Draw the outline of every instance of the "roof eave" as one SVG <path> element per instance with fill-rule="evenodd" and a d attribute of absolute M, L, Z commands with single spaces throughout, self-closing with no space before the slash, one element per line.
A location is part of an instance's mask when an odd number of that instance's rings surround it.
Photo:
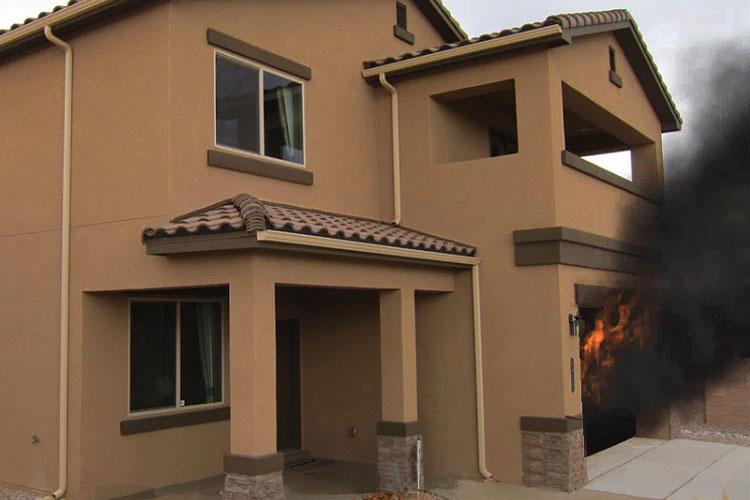
<path fill-rule="evenodd" d="M 375 81 L 381 73 L 391 76 L 400 75 L 417 71 L 429 69 L 507 51 L 520 49 L 535 45 L 545 45 L 549 47 L 571 43 L 559 25 L 552 25 L 541 28 L 516 33 L 501 37 L 457 47 L 451 49 L 405 59 L 363 70 L 362 77 L 369 81 Z"/>
<path fill-rule="evenodd" d="M 446 7 L 439 0 L 415 0 L 415 2 L 422 13 L 435 28 L 442 37 L 448 42 L 452 42 L 467 39 L 468 35 L 461 27 L 458 22 L 450 13 Z"/>
<path fill-rule="evenodd" d="M 145 5 L 160 2 L 166 0 L 90 0 L 69 6 L 6 32 L 0 36 L 0 60 L 43 45 L 47 43 L 44 34 L 44 29 L 47 25 L 54 27 L 56 35 L 64 35 L 78 29 L 83 28 Z"/>
<path fill-rule="evenodd" d="M 397 247 L 391 246 L 283 232 L 283 231 L 266 230 L 260 231 L 254 235 L 241 231 L 229 233 L 149 239 L 144 242 L 147 255 L 172 256 L 211 252 L 259 250 L 285 251 L 312 254 L 342 256 L 390 261 L 415 263 L 445 267 L 466 268 L 481 262 L 480 257 Z"/>
<path fill-rule="evenodd" d="M 663 133 L 681 130 L 682 120 L 676 106 L 659 74 L 657 69 L 644 44 L 642 38 L 632 20 L 615 23 L 564 29 L 565 36 L 570 38 L 604 32 L 613 32 L 629 61 L 659 119 Z"/>

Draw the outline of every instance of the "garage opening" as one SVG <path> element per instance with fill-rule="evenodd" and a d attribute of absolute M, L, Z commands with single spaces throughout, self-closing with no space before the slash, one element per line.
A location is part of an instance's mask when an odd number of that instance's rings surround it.
<path fill-rule="evenodd" d="M 583 389 L 582 394 L 585 452 L 586 456 L 591 455 L 631 438 L 636 435 L 636 415 L 626 408 L 606 406 L 602 405 L 598 394 L 594 391 L 588 391 L 584 388 L 592 387 L 592 381 L 584 379 L 582 385 Z M 603 307 L 579 307 L 579 317 L 583 318 L 585 326 L 581 339 L 581 364 L 586 363 L 584 347 L 596 330 L 597 319 L 603 312 Z M 617 400 L 617 396 L 615 395 L 608 400 Z"/>

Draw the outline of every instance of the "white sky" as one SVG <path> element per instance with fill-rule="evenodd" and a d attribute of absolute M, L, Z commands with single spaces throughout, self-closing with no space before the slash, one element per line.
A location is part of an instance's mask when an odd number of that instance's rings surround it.
<path fill-rule="evenodd" d="M 707 83 L 700 78 L 711 65 L 722 42 L 730 42 L 736 46 L 741 45 L 750 58 L 750 0 L 717 0 L 712 2 L 692 0 L 441 0 L 470 36 L 493 32 L 535 21 L 541 21 L 553 14 L 627 8 L 634 17 L 663 78 L 684 120 L 683 131 L 664 135 L 664 146 L 668 173 L 670 153 L 694 142 L 690 138 L 691 123 L 701 118 L 702 112 L 690 97 L 700 95 L 700 89 Z M 6 28 L 29 17 L 35 17 L 40 11 L 49 11 L 56 5 L 67 3 L 67 0 L 0 0 L 0 27 Z"/>

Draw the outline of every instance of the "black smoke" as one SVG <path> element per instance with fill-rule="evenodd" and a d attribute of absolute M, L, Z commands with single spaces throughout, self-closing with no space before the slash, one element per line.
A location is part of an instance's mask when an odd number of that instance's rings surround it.
<path fill-rule="evenodd" d="M 742 356 L 750 356 L 750 52 L 736 44 L 714 47 L 700 73 L 683 73 L 682 77 L 702 82 L 691 87 L 690 104 L 695 110 L 688 125 L 686 147 L 666 160 L 668 184 L 666 200 L 653 221 L 629 217 L 626 223 L 656 252 L 643 274 L 639 306 L 652 310 L 645 348 L 625 344 L 615 352 L 615 363 L 608 376 L 608 388 L 599 407 L 604 411 L 623 408 L 635 413 L 657 410 L 676 398 L 699 394 L 707 381 L 720 376 Z"/>

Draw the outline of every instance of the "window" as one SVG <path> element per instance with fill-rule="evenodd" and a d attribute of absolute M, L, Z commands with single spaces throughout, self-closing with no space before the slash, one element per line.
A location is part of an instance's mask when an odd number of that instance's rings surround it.
<path fill-rule="evenodd" d="M 268 158 L 289 162 L 300 165 L 304 164 L 303 89 L 302 83 L 261 66 L 217 52 L 215 62 L 215 139 L 217 145 Z"/>
<path fill-rule="evenodd" d="M 223 402 L 223 324 L 222 301 L 137 301 L 133 300 L 130 305 L 129 412 L 187 407 Z"/>

